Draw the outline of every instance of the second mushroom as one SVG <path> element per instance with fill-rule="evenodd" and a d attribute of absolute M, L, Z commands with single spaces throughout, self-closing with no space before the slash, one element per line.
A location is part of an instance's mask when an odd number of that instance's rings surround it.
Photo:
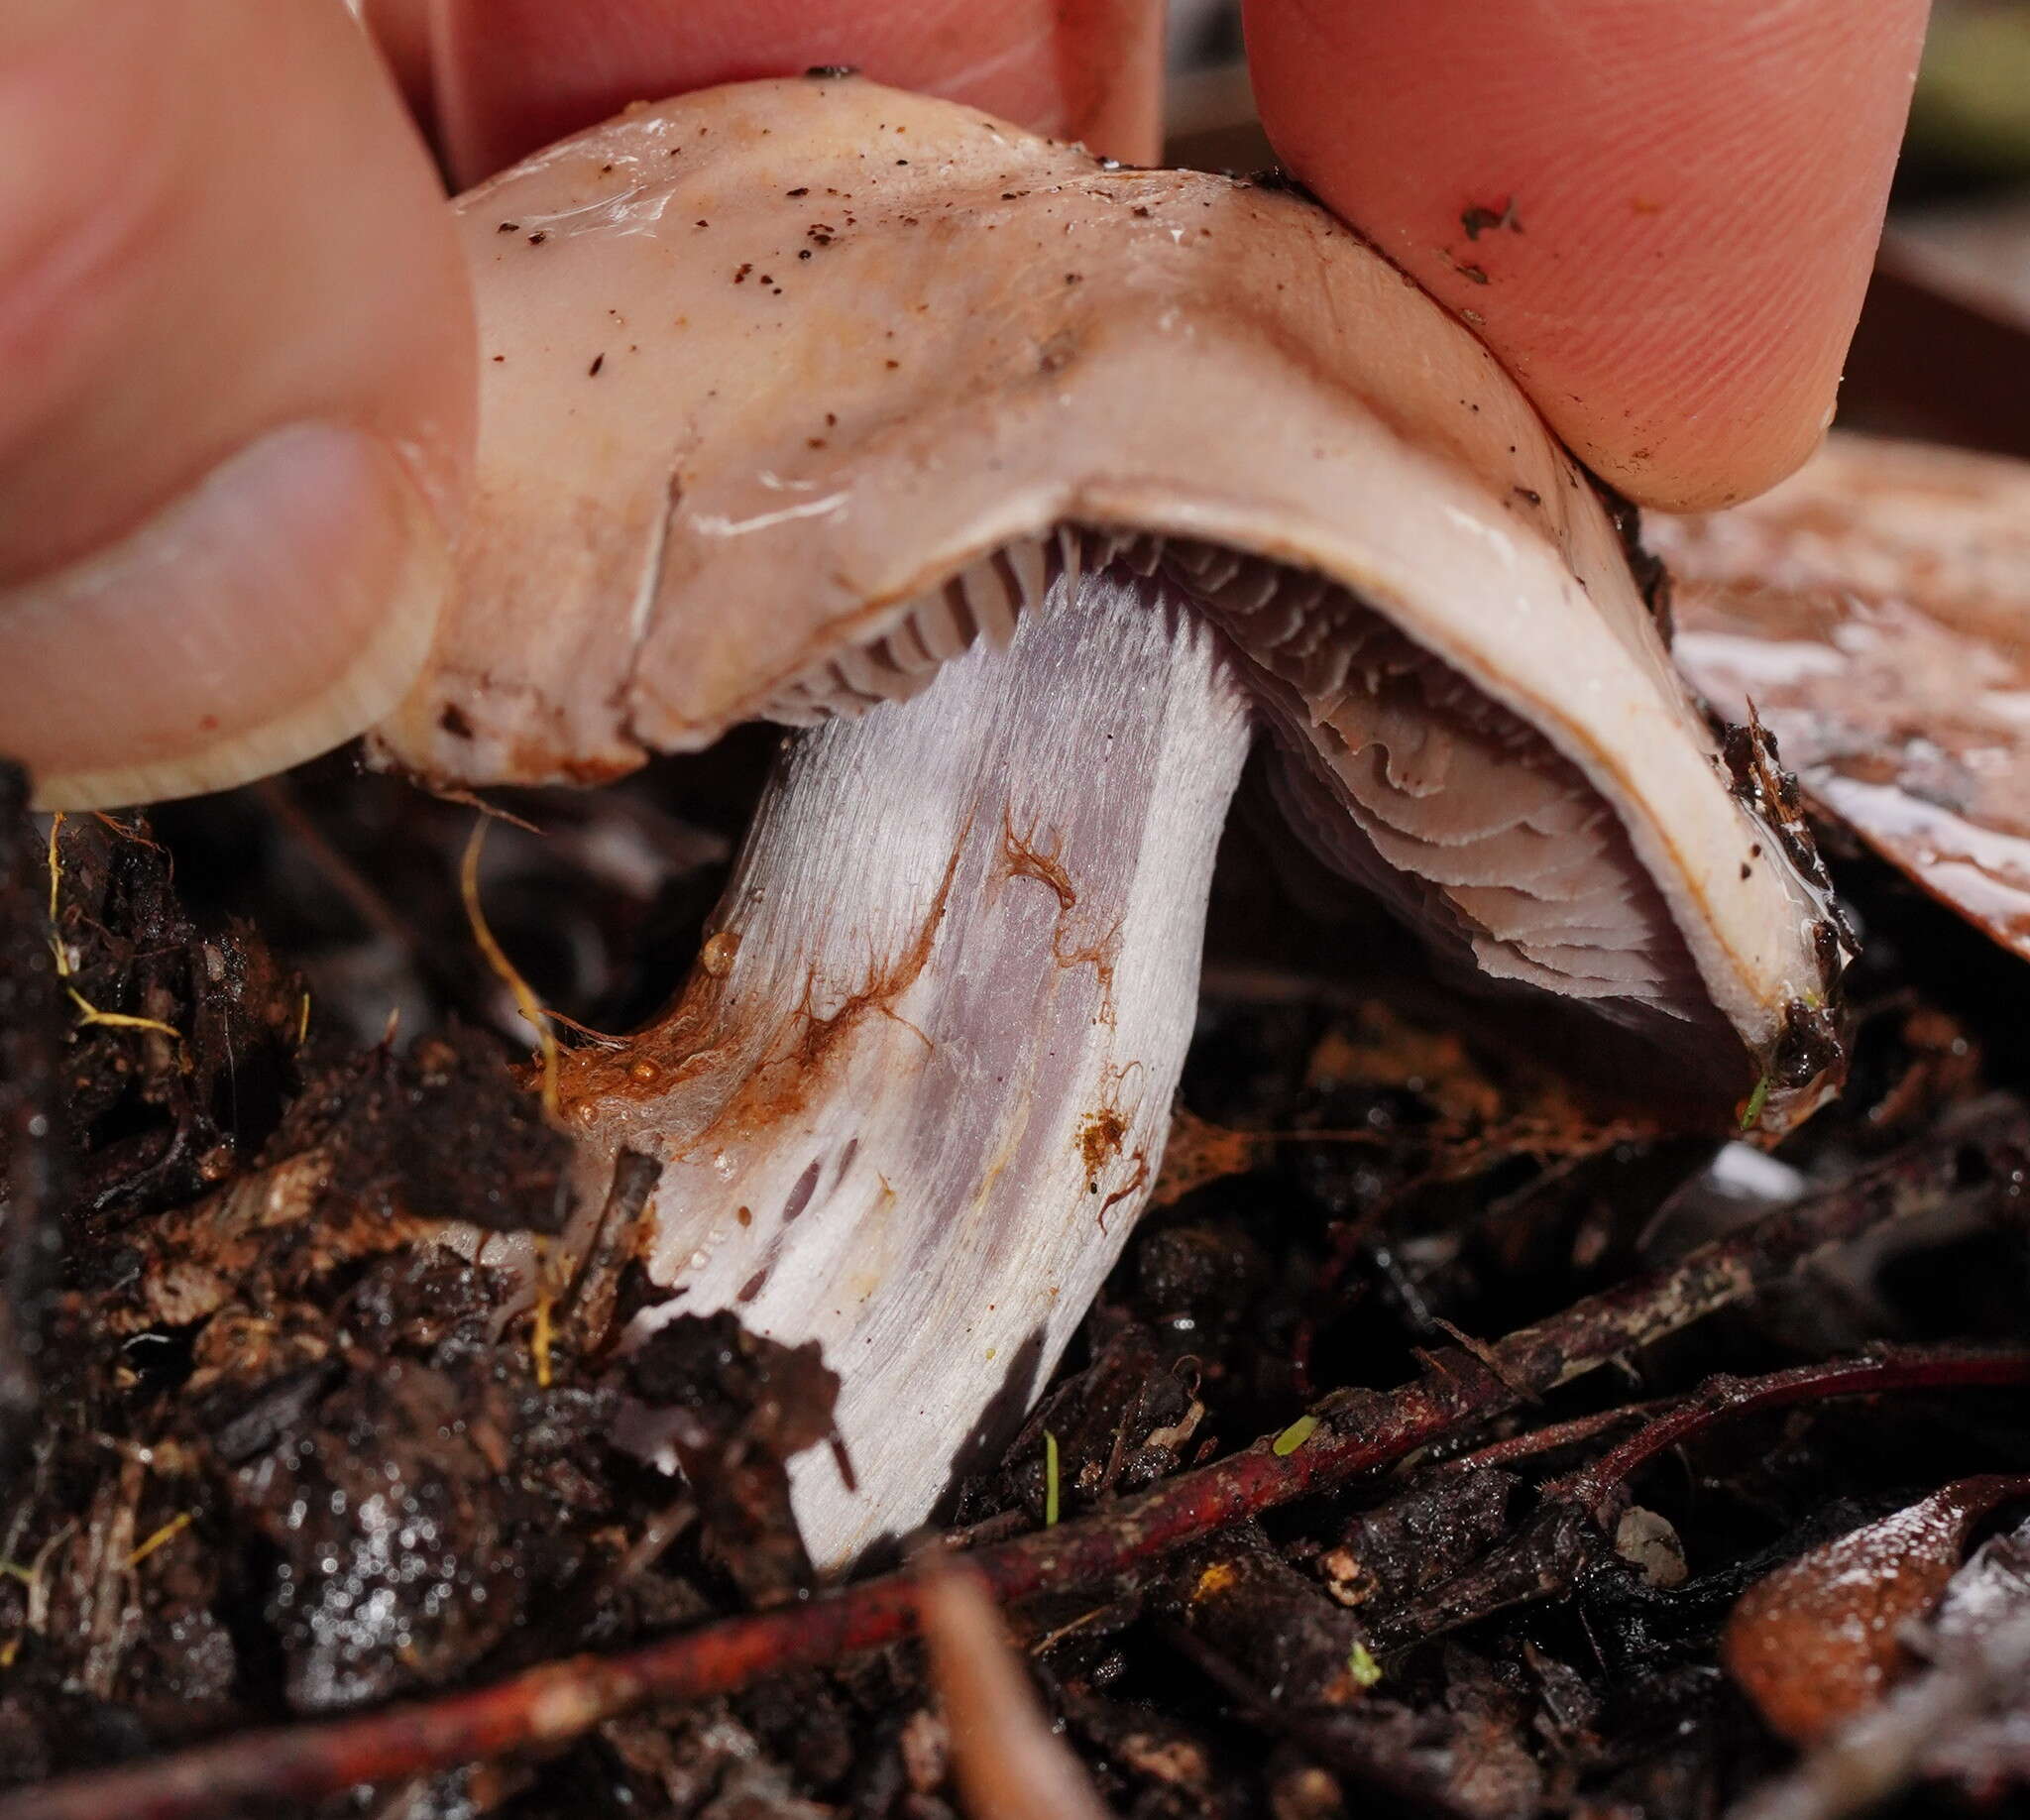
<path fill-rule="evenodd" d="M 1722 744 L 1681 688 L 1611 511 L 1477 340 L 1311 201 L 1270 184 L 1113 166 L 959 106 L 817 75 L 741 85 L 630 112 L 501 175 L 459 202 L 480 301 L 484 386 L 478 503 L 431 669 L 378 740 L 385 759 L 440 782 L 598 780 L 760 717 L 794 726 L 689 979 L 667 1013 L 620 1049 L 573 1054 L 563 1083 L 593 1189 L 622 1147 L 661 1161 L 643 1255 L 682 1309 L 727 1309 L 782 1341 L 819 1340 L 844 1382 L 839 1419 L 856 1481 L 822 1454 L 795 1466 L 797 1510 L 816 1560 L 833 1566 L 928 1516 L 965 1458 L 1040 1389 L 1123 1243 L 1156 1173 L 1194 1010 L 1203 913 L 1221 822 L 1252 740 L 1269 736 L 1289 817 L 1327 862 L 1412 919 L 1440 952 L 1511 987 L 1574 997 L 1679 1061 L 1684 1089 L 1775 1119 L 1795 1115 L 1831 1079 L 1837 943 L 1779 773 L 1751 734 Z"/>

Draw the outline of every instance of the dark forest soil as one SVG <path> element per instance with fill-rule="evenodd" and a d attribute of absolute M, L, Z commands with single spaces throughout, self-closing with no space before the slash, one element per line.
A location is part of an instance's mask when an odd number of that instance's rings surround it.
<path fill-rule="evenodd" d="M 2022 969 L 1829 835 L 1837 876 L 1869 940 L 1852 979 L 1856 1063 L 1848 1095 L 1771 1156 L 1671 1118 L 1667 1094 L 1613 1104 L 1581 1078 L 1582 1041 L 1443 995 L 1386 930 L 1308 922 L 1243 828 L 1216 904 L 1204 1005 L 1165 1186 L 1043 1406 L 946 1516 L 989 1539 L 1041 1526 L 1054 1488 L 1066 1524 L 1288 1426 L 1328 1391 L 1403 1383 L 1777 1208 L 1984 1121 L 1893 1227 L 1598 1372 L 1341 1486 L 1022 1603 L 1008 1615 L 1051 1709 L 1111 1809 L 1133 1816 L 1717 1815 L 1797 1758 L 1733 1672 L 1753 1651 L 1819 1683 L 1880 1585 L 1922 1571 L 1942 1585 L 1968 1550 L 2024 1518 L 2030 1423 L 2024 1393 L 1945 1372 L 1893 1395 L 1808 1395 L 1689 1429 L 1588 1504 L 1568 1487 L 1665 1401 L 1702 1385 L 1893 1346 L 2023 1346 L 2030 1277 Z M 810 1570 L 788 1518 L 782 1459 L 829 1435 L 830 1372 L 718 1318 L 681 1320 L 624 1360 L 611 1346 L 630 1285 L 576 1282 L 543 1243 L 564 1218 L 565 1150 L 528 1089 L 525 1033 L 472 939 L 456 877 L 474 813 L 332 760 L 274 784 L 138 818 L 38 821 L 0 804 L 0 1155 L 6 1167 L 0 1379 L 0 1784 L 28 1784 L 264 1726 L 425 1695 L 807 1597 Z M 916 1646 L 904 1643 L 691 1705 L 636 1707 L 576 1739 L 263 1815 L 312 1811 L 399 1820 L 950 1816 L 946 1740 Z M 763 741 L 591 796 L 511 799 L 546 832 L 495 829 L 484 885 L 489 920 L 546 1003 L 595 1028 L 623 1029 L 672 988 L 722 875 Z M 1850 1597 L 1816 1583 L 1741 1645 L 1724 1632 L 1742 1596 L 1782 1565 L 1978 1474 L 2006 1482 L 1955 1532 L 1887 1544 Z M 2021 1801 L 2030 1718 L 2020 1690 L 1942 1722 L 1903 1777 L 1908 1811 Z M 646 1469 L 610 1440 L 623 1396 L 681 1411 L 690 1486 Z"/>

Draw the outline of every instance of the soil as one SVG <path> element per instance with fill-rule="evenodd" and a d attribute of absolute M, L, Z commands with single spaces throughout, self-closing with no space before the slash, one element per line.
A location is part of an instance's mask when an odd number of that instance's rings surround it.
<path fill-rule="evenodd" d="M 1569 1492 L 1658 1405 L 1724 1372 L 1741 1378 L 1893 1345 L 2022 1346 L 2030 1246 L 2018 1158 L 2030 1158 L 2022 967 L 1827 829 L 1835 877 L 1867 943 L 1850 979 L 1855 1061 L 1849 1093 L 1770 1156 L 1672 1114 L 1669 1093 L 1584 1080 L 1585 1041 L 1441 988 L 1386 926 L 1315 918 L 1318 895 L 1244 816 L 1222 866 L 1183 1132 L 1157 1199 L 1044 1403 L 946 1516 L 986 1538 L 1080 1517 L 1280 1431 L 1330 1390 L 1410 1380 L 1796 1198 L 1833 1192 L 1980 1107 L 1991 1137 L 1898 1225 L 1620 1362 L 1327 1492 L 1237 1518 L 1103 1584 L 1066 1584 L 1007 1613 L 1049 1710 L 1111 1812 L 1140 1817 L 1719 1815 L 1797 1758 L 1727 1664 L 1729 1616 L 1771 1573 L 1973 1477 L 2009 1479 L 1926 1557 L 1933 1579 L 2024 1518 L 2030 1412 L 2023 1391 L 1950 1373 L 1892 1395 L 1810 1394 L 1701 1425 L 1634 1465 L 1608 1508 Z M 474 813 L 335 759 L 258 788 L 128 818 L 30 819 L 12 773 L 0 796 L 0 1786 L 23 1786 L 286 1721 L 359 1712 L 810 1597 L 782 1462 L 830 1436 L 827 1365 L 744 1333 L 731 1316 L 678 1319 L 638 1354 L 615 1353 L 631 1286 L 563 1277 L 544 1242 L 565 1215 L 566 1149 L 542 1118 L 512 998 L 474 944 L 457 879 Z M 940 1819 L 961 1812 L 920 1649 L 908 1641 L 686 1705 L 640 1705 L 574 1737 L 306 1804 L 277 1799 L 233 1811 L 405 1820 Z M 590 1029 L 626 1029 L 670 991 L 716 892 L 768 747 L 759 735 L 599 792 L 504 798 L 544 833 L 496 826 L 482 882 L 490 924 L 543 1001 Z M 2021 1687 L 1945 1725 L 1897 1797 L 1908 1813 L 2023 1800 Z M 1778 1673 L 1858 1610 L 1817 1585 L 1751 1641 Z M 686 1479 L 663 1477 L 614 1442 L 623 1398 L 672 1412 Z M 1914 1566 L 1891 1547 L 1867 1555 L 1877 1579 Z"/>

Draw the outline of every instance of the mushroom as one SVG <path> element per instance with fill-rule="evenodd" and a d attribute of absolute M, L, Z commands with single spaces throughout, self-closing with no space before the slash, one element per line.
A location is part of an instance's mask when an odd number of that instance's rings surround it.
<path fill-rule="evenodd" d="M 2030 463 L 1967 450 L 1837 433 L 1801 472 L 1761 499 L 1725 512 L 1656 522 L 1678 583 L 1678 659 L 1709 699 L 1739 711 L 1750 701 L 1781 743 L 1815 811 L 1844 826 L 1922 888 L 2019 955 L 2030 958 Z"/>
<path fill-rule="evenodd" d="M 480 300 L 484 376 L 478 493 L 455 598 L 426 676 L 378 737 L 382 759 L 438 782 L 605 778 L 757 716 L 808 730 L 789 737 L 688 982 L 667 1013 L 618 1051 L 578 1050 L 564 1069 L 563 1102 L 586 1140 L 588 1187 L 628 1147 L 661 1161 L 644 1256 L 681 1309 L 731 1309 L 781 1341 L 822 1340 L 856 1482 L 824 1456 L 798 1461 L 794 1495 L 814 1557 L 831 1566 L 926 1517 L 975 1444 L 998 1436 L 1046 1378 L 1117 1254 L 1155 1175 L 1193 1012 L 1203 910 L 1223 814 L 1257 730 L 1273 738 L 1284 802 L 1318 853 L 1499 984 L 1577 998 L 1675 1057 L 1680 1088 L 1787 1119 L 1830 1083 L 1836 950 L 1808 841 L 1767 809 L 1780 780 L 1752 744 L 1729 767 L 1675 675 L 1610 509 L 1476 339 L 1320 208 L 1280 183 L 1120 167 L 952 104 L 820 73 L 642 105 L 497 177 L 458 202 Z"/>

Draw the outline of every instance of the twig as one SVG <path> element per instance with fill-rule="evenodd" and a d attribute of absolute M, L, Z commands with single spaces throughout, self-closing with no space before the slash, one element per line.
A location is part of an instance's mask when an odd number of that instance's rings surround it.
<path fill-rule="evenodd" d="M 1011 1647 L 990 1597 L 960 1558 L 935 1545 L 920 1552 L 921 1621 L 932 1676 L 949 1730 L 954 1777 L 963 1797 L 964 1811 L 976 1820 L 1109 1820 L 1085 1769 L 1054 1730 L 1027 1671 Z"/>
<path fill-rule="evenodd" d="M 1673 1266 L 1578 1303 L 1559 1315 L 1518 1331 L 1491 1348 L 1494 1367 L 1462 1349 L 1435 1353 L 1422 1377 L 1393 1391 L 1342 1390 L 1317 1405 L 1318 1428 L 1287 1456 L 1273 1453 L 1270 1438 L 1109 1509 L 994 1545 L 967 1557 L 991 1594 L 1002 1603 L 1113 1581 L 1194 1537 L 1389 1464 L 1469 1424 L 1477 1424 L 1701 1318 L 1788 1275 L 1824 1249 L 1928 1210 L 1967 1186 L 1975 1159 L 1995 1194 L 2015 1193 L 2008 1176 L 2027 1132 L 2022 1104 L 1998 1095 L 1971 1107 L 1945 1133 L 1695 1251 Z M 710 1698 L 773 1675 L 894 1643 L 915 1633 L 920 1582 L 906 1572 L 869 1580 L 809 1604 L 730 1619 L 613 1655 L 566 1658 L 498 1683 L 322 1723 L 256 1731 L 139 1764 L 57 1779 L 0 1802 L 0 1820 L 203 1820 L 241 1801 L 262 1810 L 518 1751 L 558 1746 L 640 1704 Z"/>
<path fill-rule="evenodd" d="M 1463 1572 L 1394 1611 L 1371 1617 L 1379 1641 L 1393 1650 L 1480 1621 L 1499 1611 L 1563 1596 L 1610 1555 L 1617 1521 L 1628 1505 L 1627 1481 L 1642 1464 L 1725 1422 L 1757 1411 L 1834 1398 L 1910 1390 L 1978 1388 L 2030 1384 L 2030 1351 L 1945 1347 L 1905 1348 L 1782 1371 L 1751 1379 L 1716 1378 L 1586 1467 L 1543 1485 L 1537 1508 L 1522 1532 Z"/>
<path fill-rule="evenodd" d="M 1633 1426 L 1671 1405 L 1668 1398 L 1620 1406 L 1555 1423 L 1522 1430 L 1458 1456 L 1461 1465 L 1480 1467 L 1505 1467 L 1524 1459 L 1585 1443 L 1614 1428 Z"/>
<path fill-rule="evenodd" d="M 1745 1380 L 1728 1377 L 1713 1378 L 1690 1399 L 1650 1422 L 1587 1467 L 1545 1486 L 1545 1495 L 1578 1504 L 1604 1525 L 1610 1521 L 1627 1480 L 1647 1461 L 1698 1436 L 1716 1424 L 1753 1412 L 1840 1397 L 1911 1390 L 1994 1387 L 2030 1384 L 2030 1352 L 1949 1346 L 1911 1346 L 1880 1351 L 1859 1358 L 1807 1365 Z"/>
<path fill-rule="evenodd" d="M 583 1357 L 604 1347 L 617 1306 L 621 1269 L 636 1238 L 639 1219 L 661 1175 L 661 1164 L 643 1153 L 623 1148 L 616 1159 L 610 1187 L 584 1261 L 568 1291 L 560 1324 L 566 1343 Z"/>

